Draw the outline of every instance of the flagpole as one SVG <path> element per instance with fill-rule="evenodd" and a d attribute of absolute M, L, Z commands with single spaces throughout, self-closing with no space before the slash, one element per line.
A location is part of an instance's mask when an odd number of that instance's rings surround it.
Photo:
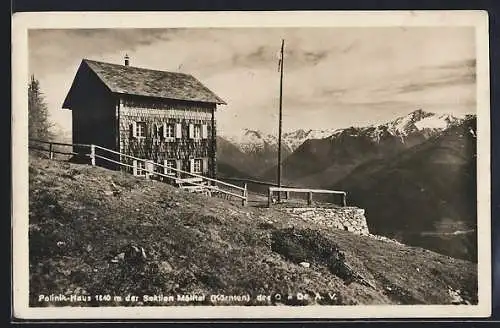
<path fill-rule="evenodd" d="M 282 104 L 283 82 L 283 73 L 284 51 L 284 39 L 282 39 L 280 58 L 280 83 L 279 106 L 279 118 L 278 141 L 278 187 L 281 187 L 281 165 L 282 167 L 281 158 L 281 149 L 282 127 Z M 281 200 L 281 193 L 282 192 L 278 191 L 278 202 L 282 201 Z"/>

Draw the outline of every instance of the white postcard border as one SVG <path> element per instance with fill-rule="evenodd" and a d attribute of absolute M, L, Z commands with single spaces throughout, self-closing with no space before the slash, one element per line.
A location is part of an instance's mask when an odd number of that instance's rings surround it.
<path fill-rule="evenodd" d="M 492 287 L 491 278 L 490 144 L 489 61 L 488 16 L 487 11 L 390 11 L 328 12 L 297 11 L 289 12 L 80 12 L 16 13 L 13 18 L 12 27 L 12 167 L 13 200 L 12 204 L 13 288 L 13 315 L 18 318 L 29 319 L 135 319 L 156 318 L 160 319 L 273 318 L 301 319 L 308 318 L 435 318 L 485 317 L 491 315 L 491 301 Z M 298 27 L 342 27 L 353 26 L 365 27 L 384 26 L 474 26 L 476 31 L 477 71 L 477 103 L 478 177 L 477 181 L 478 215 L 478 305 L 407 305 L 309 306 L 299 307 L 277 306 L 178 306 L 154 307 L 100 307 L 96 308 L 78 307 L 39 308 L 29 307 L 28 296 L 29 267 L 28 246 L 28 152 L 27 119 L 28 52 L 27 29 L 98 28 L 157 28 L 182 27 Z"/>

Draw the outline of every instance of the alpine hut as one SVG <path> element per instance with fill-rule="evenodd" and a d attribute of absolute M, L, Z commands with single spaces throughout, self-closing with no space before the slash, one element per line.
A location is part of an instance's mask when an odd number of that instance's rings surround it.
<path fill-rule="evenodd" d="M 189 74 L 148 69 L 130 66 L 126 55 L 124 65 L 115 64 L 85 59 L 81 63 L 62 107 L 72 111 L 72 135 L 74 144 L 93 144 L 142 159 L 147 159 L 165 166 L 163 174 L 176 175 L 170 168 L 174 167 L 182 170 L 207 176 L 212 178 L 216 178 L 216 127 L 215 114 L 218 106 L 226 103 L 194 77 Z M 144 161 L 129 159 L 119 155 L 121 161 L 129 164 L 135 176 L 146 174 Z"/>

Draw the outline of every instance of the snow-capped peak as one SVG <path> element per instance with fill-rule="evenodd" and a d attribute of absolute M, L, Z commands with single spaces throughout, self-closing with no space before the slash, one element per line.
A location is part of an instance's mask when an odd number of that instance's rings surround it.
<path fill-rule="evenodd" d="M 261 150 L 267 147 L 275 147 L 277 150 L 278 143 L 278 139 L 277 135 L 267 134 L 260 132 L 262 131 L 247 129 L 245 128 L 235 135 L 227 136 L 222 136 L 227 140 L 236 145 L 244 152 L 251 152 Z M 287 148 L 292 152 L 307 140 L 310 139 L 321 139 L 329 137 L 337 131 L 337 129 L 307 130 L 300 129 L 290 132 L 284 132 L 282 135 L 282 147 Z"/>
<path fill-rule="evenodd" d="M 299 129 L 294 131 L 282 133 L 282 146 L 291 151 L 295 150 L 307 140 L 312 139 L 322 139 L 329 138 L 334 139 L 341 135 L 350 137 L 365 136 L 378 143 L 385 137 L 392 135 L 398 137 L 404 143 L 407 136 L 416 133 L 422 133 L 427 136 L 437 133 L 463 121 L 466 116 L 456 116 L 449 114 L 436 114 L 418 109 L 404 116 L 399 117 L 394 120 L 383 124 L 360 127 L 353 127 L 342 129 L 324 129 L 310 130 Z M 243 152 L 249 152 L 262 150 L 269 147 L 277 149 L 278 141 L 277 135 L 265 134 L 257 130 L 243 129 L 240 133 L 230 136 L 223 136 L 228 140 L 239 147 Z"/>
<path fill-rule="evenodd" d="M 447 128 L 450 124 L 450 120 L 445 118 L 449 118 L 448 117 L 441 115 L 439 116 L 435 115 L 431 115 L 433 116 L 426 117 L 421 120 L 414 123 L 416 127 L 418 130 L 429 129 L 438 129 L 442 130 Z"/>
<path fill-rule="evenodd" d="M 397 118 L 395 120 L 382 125 L 387 127 L 387 131 L 391 134 L 397 136 L 406 136 L 411 133 L 415 131 L 415 123 L 431 116 L 435 114 L 429 113 L 420 109 L 415 111 L 414 111 L 405 116 Z"/>
<path fill-rule="evenodd" d="M 277 137 L 269 134 L 265 134 L 257 130 L 253 130 L 245 128 L 238 133 L 230 136 L 224 136 L 225 139 L 236 145 L 244 152 L 253 152 L 261 150 L 268 146 L 274 147 L 277 146 Z"/>
<path fill-rule="evenodd" d="M 462 120 L 463 118 L 454 116 L 450 114 L 437 114 L 424 111 L 420 109 L 410 113 L 406 116 L 400 117 L 392 121 L 382 125 L 386 127 L 388 132 L 396 136 L 405 137 L 412 133 L 425 130 L 434 131 L 441 131 Z"/>
<path fill-rule="evenodd" d="M 308 139 L 323 139 L 329 137 L 339 129 L 331 129 L 311 130 L 313 129 L 305 130 L 300 129 L 295 131 L 283 134 L 283 142 L 294 151 L 296 149 Z"/>

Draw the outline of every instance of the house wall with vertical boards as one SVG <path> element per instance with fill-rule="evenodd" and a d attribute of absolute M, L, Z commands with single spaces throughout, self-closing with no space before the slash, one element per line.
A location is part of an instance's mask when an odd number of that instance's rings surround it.
<path fill-rule="evenodd" d="M 84 66 L 82 66 L 73 85 L 78 85 L 72 94 L 72 138 L 73 143 L 88 144 L 93 144 L 112 149 L 116 149 L 116 99 L 93 72 Z M 81 151 L 88 154 L 88 149 L 75 149 L 75 151 Z"/>
<path fill-rule="evenodd" d="M 192 171 L 190 159 L 203 159 L 203 174 L 214 177 L 215 169 L 215 138 L 211 138 L 213 132 L 215 137 L 214 115 L 216 108 L 216 104 L 148 98 L 126 95 L 121 95 L 118 106 L 119 138 L 119 146 L 120 152 L 140 158 L 146 158 L 163 165 L 165 160 L 176 160 L 176 168 L 186 171 Z M 166 125 L 170 125 L 173 129 L 173 137 L 165 137 L 163 130 Z M 138 123 L 146 126 L 144 137 L 136 135 Z M 198 139 L 193 136 L 195 126 L 200 127 L 200 135 Z"/>

